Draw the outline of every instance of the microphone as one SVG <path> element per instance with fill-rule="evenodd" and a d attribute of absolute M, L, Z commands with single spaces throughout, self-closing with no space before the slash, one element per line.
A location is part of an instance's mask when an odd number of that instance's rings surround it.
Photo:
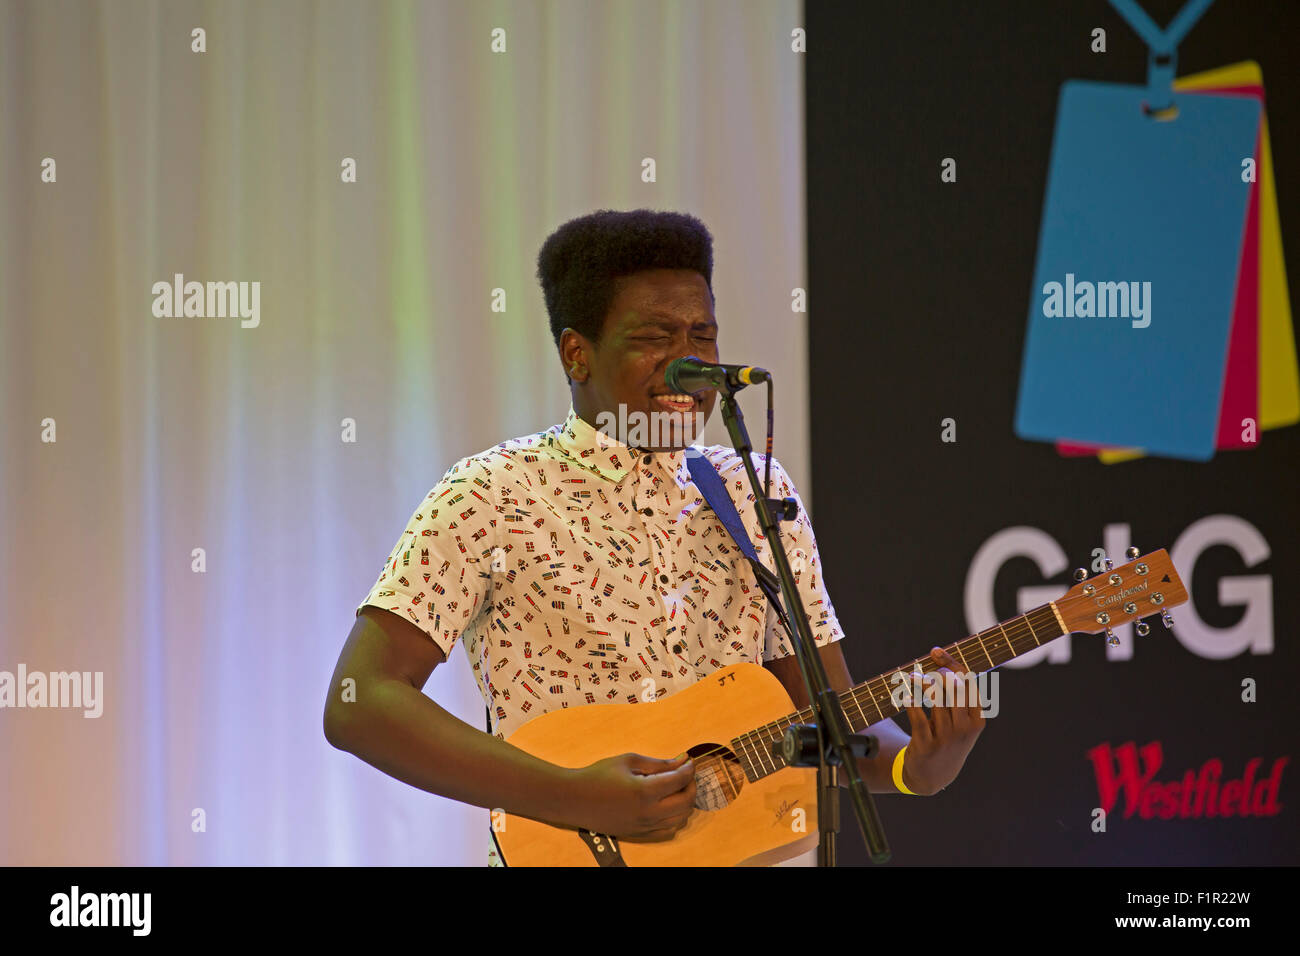
<path fill-rule="evenodd" d="M 695 356 L 689 356 L 672 361 L 665 372 L 665 381 L 669 388 L 682 393 L 692 393 L 701 389 L 727 387 L 733 391 L 748 385 L 770 380 L 770 375 L 765 369 L 749 366 L 705 363 Z"/>

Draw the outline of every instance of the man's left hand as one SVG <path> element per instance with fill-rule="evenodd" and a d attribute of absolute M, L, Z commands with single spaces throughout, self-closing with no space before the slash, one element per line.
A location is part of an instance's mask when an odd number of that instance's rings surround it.
<path fill-rule="evenodd" d="M 911 739 L 904 758 L 903 777 L 906 786 L 918 795 L 932 795 L 947 786 L 958 774 L 985 725 L 981 702 L 973 681 L 967 680 L 967 705 L 959 706 L 934 707 L 927 718 L 919 700 L 913 700 L 914 706 L 906 707 L 912 727 Z M 948 681 L 965 679 L 967 672 L 959 668 L 957 662 L 938 646 L 931 649 L 931 658 L 942 667 L 937 671 L 927 672 L 925 677 Z M 976 689 L 973 697 L 968 693 Z"/>

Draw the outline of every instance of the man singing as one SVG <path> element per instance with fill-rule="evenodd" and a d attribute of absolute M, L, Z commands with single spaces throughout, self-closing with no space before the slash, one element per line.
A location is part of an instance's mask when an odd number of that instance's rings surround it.
<path fill-rule="evenodd" d="M 332 678 L 323 721 L 328 741 L 412 786 L 471 804 L 629 840 L 670 840 L 697 809 L 694 763 L 623 753 L 583 767 L 562 767 L 534 757 L 504 741 L 522 723 L 555 708 L 660 700 L 733 663 L 760 663 L 778 677 L 798 709 L 809 703 L 793 649 L 737 546 L 692 480 L 685 454 L 715 406 L 715 390 L 675 396 L 665 382 L 665 370 L 679 356 L 719 362 L 712 289 L 712 237 L 699 219 L 671 212 L 603 210 L 566 223 L 545 241 L 538 258 L 538 275 L 572 401 L 566 420 L 541 432 L 509 440 L 456 462 L 418 505 L 358 612 Z M 977 701 L 971 706 L 908 708 L 913 737 L 888 718 L 867 728 L 880 742 L 876 756 L 858 762 L 863 780 L 877 793 L 936 793 L 956 777 L 984 724 Z M 832 688 L 843 693 L 853 684 L 838 642 L 843 635 L 827 592 L 813 530 L 795 487 L 779 462 L 772 459 L 773 497 L 796 499 L 799 516 L 779 527 Z M 421 692 L 428 676 L 462 642 L 489 713 L 490 734 L 458 720 Z M 739 456 L 729 446 L 696 446 L 720 474 L 762 563 L 774 569 Z M 602 431 L 604 423 L 663 423 L 667 415 L 676 427 Z M 936 646 L 931 656 L 946 669 L 961 669 Z M 355 680 L 355 700 L 341 692 L 345 677 Z M 754 454 L 761 475 L 766 456 Z"/>

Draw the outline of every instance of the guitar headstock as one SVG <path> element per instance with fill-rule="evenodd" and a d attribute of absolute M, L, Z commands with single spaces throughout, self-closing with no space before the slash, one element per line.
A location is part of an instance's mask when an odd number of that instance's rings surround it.
<path fill-rule="evenodd" d="M 1106 633 L 1110 644 L 1117 644 L 1119 639 L 1109 632 L 1113 628 L 1153 614 L 1161 614 L 1165 627 L 1173 627 L 1173 620 L 1167 609 L 1187 602 L 1188 594 L 1166 550 L 1161 549 L 1139 557 L 1137 548 L 1128 548 L 1129 564 L 1112 569 L 1110 559 L 1106 560 L 1107 570 L 1089 578 L 1083 568 L 1075 571 L 1076 584 L 1061 598 L 1053 602 L 1069 632 Z M 1144 636 L 1150 628 L 1143 622 L 1138 624 L 1137 633 Z"/>

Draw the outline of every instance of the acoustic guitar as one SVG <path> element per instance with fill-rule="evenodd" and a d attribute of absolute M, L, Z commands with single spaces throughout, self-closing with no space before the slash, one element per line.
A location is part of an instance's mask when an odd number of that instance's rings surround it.
<path fill-rule="evenodd" d="M 759 664 L 745 663 L 719 669 L 688 688 L 653 703 L 588 705 L 543 713 L 517 729 L 507 740 L 526 752 L 561 766 L 578 767 L 628 751 L 669 760 L 686 751 L 694 761 L 697 785 L 696 809 L 685 827 L 667 842 L 635 842 L 504 813 L 493 814 L 493 830 L 507 866 L 703 866 L 768 865 L 805 853 L 817 845 L 816 769 L 785 766 L 778 746 L 788 726 L 813 722 L 812 708 L 796 711 L 780 680 Z M 1106 634 L 1110 644 L 1119 642 L 1110 629 L 1156 613 L 1171 627 L 1168 609 L 1186 602 L 1188 595 L 1164 548 L 1139 558 L 1136 547 L 1128 549 L 1129 564 L 1088 578 L 1082 568 L 1075 573 L 1077 583 L 1061 598 L 944 648 L 971 673 L 980 674 L 1070 633 Z M 911 673 L 936 671 L 941 667 L 928 656 L 867 680 L 839 696 L 854 733 L 901 711 L 905 705 L 899 686 Z M 1146 635 L 1149 625 L 1140 621 L 1136 633 Z"/>

